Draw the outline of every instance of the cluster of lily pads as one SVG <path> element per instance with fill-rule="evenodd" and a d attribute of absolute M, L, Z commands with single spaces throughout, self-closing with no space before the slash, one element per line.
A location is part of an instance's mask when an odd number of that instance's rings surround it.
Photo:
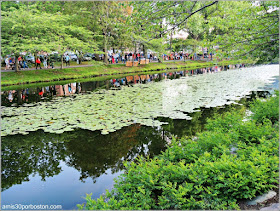
<path fill-rule="evenodd" d="M 263 91 L 266 85 L 272 83 L 271 78 L 279 75 L 278 69 L 278 65 L 270 65 L 220 72 L 213 74 L 206 74 L 194 76 L 188 76 L 173 80 L 167 80 L 145 84 L 136 84 L 132 87 L 123 86 L 121 90 L 101 90 L 82 95 L 78 95 L 74 98 L 56 98 L 49 102 L 42 102 L 30 104 L 25 104 L 20 107 L 6 107 L 2 106 L 2 131 L 1 136 L 17 134 L 27 134 L 31 131 L 35 131 L 41 129 L 47 132 L 58 134 L 78 128 L 94 131 L 99 130 L 104 135 L 135 123 L 139 123 L 143 125 L 156 127 L 167 123 L 158 121 L 156 117 L 166 117 L 174 119 L 191 119 L 188 113 L 196 112 L 199 107 L 215 107 L 233 103 L 238 100 L 247 95 L 252 91 Z"/>

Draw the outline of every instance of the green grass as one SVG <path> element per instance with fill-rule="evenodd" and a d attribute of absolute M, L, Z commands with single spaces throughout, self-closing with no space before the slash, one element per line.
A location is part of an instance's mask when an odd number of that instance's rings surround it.
<path fill-rule="evenodd" d="M 1 83 L 2 87 L 7 86 L 25 84 L 46 82 L 66 80 L 85 78 L 101 76 L 115 75 L 124 74 L 139 73 L 143 73 L 149 71 L 156 71 L 172 69 L 188 69 L 208 67 L 213 66 L 216 62 L 190 61 L 185 62 L 181 61 L 173 61 L 175 62 L 157 63 L 152 63 L 145 65 L 140 65 L 136 67 L 127 67 L 123 64 L 111 65 L 104 65 L 100 63 L 96 64 L 91 67 L 82 67 L 62 69 L 41 69 L 28 71 L 12 72 L 3 72 L 1 75 Z M 223 65 L 241 63 L 241 61 L 235 60 L 230 61 L 224 61 L 220 63 Z M 243 63 L 248 63 L 247 61 L 243 61 Z M 86 62 L 82 63 L 86 65 Z M 89 61 L 87 64 L 91 64 Z"/>
<path fill-rule="evenodd" d="M 76 61 L 70 61 L 70 66 L 78 66 L 79 64 L 78 65 Z M 91 65 L 90 61 L 86 61 L 82 62 L 81 66 L 82 65 Z M 60 67 L 61 66 L 61 62 L 54 62 L 54 65 L 55 67 L 58 66 Z M 65 63 L 63 63 L 64 68 L 65 67 Z"/>

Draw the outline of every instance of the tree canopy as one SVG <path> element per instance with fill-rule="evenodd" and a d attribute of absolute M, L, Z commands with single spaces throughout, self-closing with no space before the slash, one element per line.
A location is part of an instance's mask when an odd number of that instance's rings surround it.
<path fill-rule="evenodd" d="M 266 61 L 270 61 L 275 58 L 279 58 L 279 2 L 273 1 L 275 2 L 262 1 L 259 5 L 255 5 L 250 2 L 239 2 L 237 3 L 233 2 L 226 4 L 219 9 L 219 14 L 215 15 L 209 22 L 214 28 L 221 33 L 215 33 L 213 43 L 220 46 L 221 53 L 225 56 L 238 57 L 251 57 L 259 59 L 260 62 Z"/>
<path fill-rule="evenodd" d="M 201 1 L 144 1 L 126 2 L 108 1 L 104 2 L 94 1 L 61 2 L 57 1 L 23 2 L 2 2 L 1 6 L 2 30 L 1 36 L 2 44 L 2 56 L 13 53 L 17 54 L 23 51 L 31 52 L 42 51 L 58 51 L 63 52 L 67 49 L 88 52 L 104 53 L 106 58 L 108 49 L 113 49 L 137 51 L 143 51 L 146 55 L 148 48 L 161 54 L 169 51 L 181 49 L 177 46 L 193 46 L 193 52 L 197 46 L 206 47 L 211 50 L 215 45 L 218 49 L 219 58 L 251 57 L 261 62 L 271 61 L 279 56 L 279 1 L 263 1 L 258 4 L 250 1 Z M 188 36 L 186 40 L 171 39 L 173 35 L 180 31 L 184 31 Z"/>

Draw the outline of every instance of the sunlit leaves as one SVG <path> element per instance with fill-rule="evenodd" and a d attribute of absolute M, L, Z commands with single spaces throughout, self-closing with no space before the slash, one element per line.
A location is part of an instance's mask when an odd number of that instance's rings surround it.
<path fill-rule="evenodd" d="M 217 45 L 220 49 L 220 58 L 229 56 L 233 58 L 250 57 L 258 59 L 260 63 L 263 62 L 270 62 L 274 59 L 278 59 L 279 55 L 278 46 L 279 48 L 279 2 L 261 2 L 259 6 L 251 2 L 242 1 L 244 2 L 219 2 L 220 9 L 209 18 L 209 23 L 213 26 L 214 30 L 212 34 L 212 39 L 214 38 L 212 45 Z M 278 4 L 278 10 L 273 10 L 274 6 Z"/>
<path fill-rule="evenodd" d="M 36 9 L 28 10 L 24 9 L 20 9 L 12 12 L 2 11 L 2 29 L 1 38 L 5 41 L 2 44 L 2 54 L 4 55 L 13 53 L 17 53 L 25 51 L 31 52 L 42 51 L 62 51 L 68 48 L 74 50 L 78 49 L 83 50 L 89 49 L 89 47 L 94 48 L 95 44 L 90 39 L 93 33 L 85 28 L 71 25 L 71 17 L 67 15 L 43 13 L 39 13 Z"/>

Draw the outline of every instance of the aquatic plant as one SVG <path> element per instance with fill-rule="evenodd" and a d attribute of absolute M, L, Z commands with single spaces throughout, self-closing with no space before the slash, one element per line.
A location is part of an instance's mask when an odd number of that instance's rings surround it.
<path fill-rule="evenodd" d="M 259 91 L 267 89 L 262 87 L 272 82 L 271 77 L 278 75 L 278 65 L 272 66 L 264 66 L 219 72 L 215 74 L 206 74 L 194 76 L 188 76 L 173 80 L 166 80 L 155 83 L 143 84 L 136 84 L 131 87 L 124 86 L 119 90 L 101 90 L 83 95 L 77 95 L 66 98 L 57 98 L 49 102 L 41 102 L 30 104 L 25 104 L 21 107 L 1 107 L 2 111 L 2 131 L 1 136 L 17 134 L 28 134 L 29 131 L 35 131 L 41 129 L 47 132 L 60 134 L 66 131 L 71 131 L 77 128 L 85 129 L 93 131 L 98 130 L 104 135 L 117 130 L 121 128 L 135 123 L 139 123 L 143 125 L 157 127 L 167 123 L 156 120 L 157 117 L 166 117 L 174 119 L 192 119 L 186 114 L 194 112 L 201 107 L 215 107 L 233 103 L 253 91 Z"/>

